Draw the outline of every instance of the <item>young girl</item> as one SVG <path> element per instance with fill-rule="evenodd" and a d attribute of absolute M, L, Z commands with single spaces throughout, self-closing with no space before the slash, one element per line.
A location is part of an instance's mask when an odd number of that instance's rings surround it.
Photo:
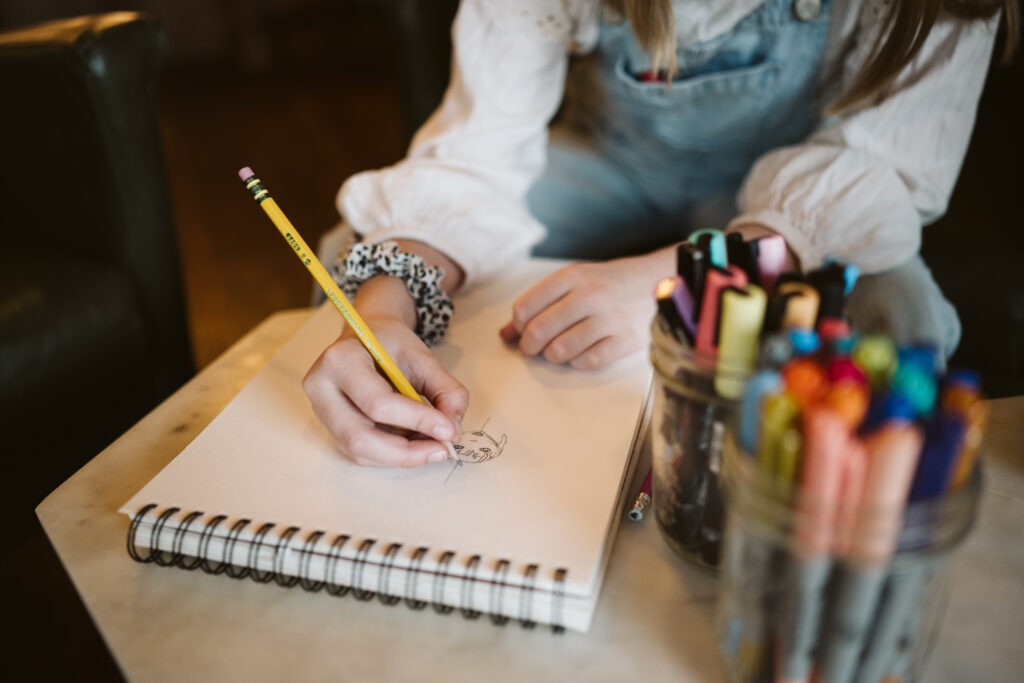
<path fill-rule="evenodd" d="M 921 227 L 942 215 L 961 167 L 1003 9 L 1009 52 L 1017 41 L 1017 0 L 531 0 L 463 0 L 453 27 L 452 78 L 442 104 L 415 136 L 406 159 L 388 168 L 351 176 L 340 189 L 338 204 L 346 225 L 361 239 L 340 260 L 336 275 L 374 332 L 432 407 L 416 403 L 393 391 L 354 336 L 346 332 L 314 363 L 303 384 L 317 415 L 353 462 L 390 466 L 415 466 L 447 457 L 441 441 L 454 441 L 470 396 L 427 349 L 442 336 L 451 310 L 449 293 L 486 279 L 529 254 L 587 259 L 557 272 L 521 294 L 501 335 L 525 354 L 583 369 L 598 368 L 646 346 L 656 280 L 675 271 L 674 248 L 694 228 L 717 227 L 752 237 L 780 233 L 789 246 L 791 267 L 811 270 L 830 257 L 853 263 L 863 273 L 847 304 L 855 329 L 885 331 L 902 341 L 930 341 L 948 358 L 959 340 L 959 321 L 918 255 Z"/>

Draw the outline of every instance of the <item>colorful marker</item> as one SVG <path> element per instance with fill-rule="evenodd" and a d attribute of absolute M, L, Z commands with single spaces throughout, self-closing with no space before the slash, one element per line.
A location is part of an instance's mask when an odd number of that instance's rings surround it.
<path fill-rule="evenodd" d="M 729 287 L 722 291 L 718 336 L 718 362 L 715 379 L 715 388 L 719 395 L 728 399 L 739 398 L 742 394 L 746 375 L 753 370 L 757 359 L 758 343 L 762 328 L 765 313 L 766 297 L 764 290 L 755 284 L 749 283 L 741 288 Z"/>
<path fill-rule="evenodd" d="M 728 255 L 725 234 L 720 230 L 712 228 L 704 228 L 692 232 L 687 241 L 700 247 L 707 257 L 710 267 L 726 268 L 728 264 Z"/>
<path fill-rule="evenodd" d="M 697 351 L 710 355 L 717 355 L 720 304 L 722 291 L 727 287 L 744 288 L 747 284 L 746 275 L 740 268 L 731 265 L 727 269 L 711 268 L 706 275 L 695 346 Z"/>

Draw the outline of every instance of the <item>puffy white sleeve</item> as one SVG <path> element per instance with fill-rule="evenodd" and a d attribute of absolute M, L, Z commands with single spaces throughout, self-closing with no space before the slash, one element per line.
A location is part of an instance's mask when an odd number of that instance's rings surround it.
<path fill-rule="evenodd" d="M 746 178 L 738 197 L 740 215 L 730 225 L 748 222 L 763 223 L 782 234 L 807 270 L 818 265 L 828 256 L 855 263 L 864 273 L 880 272 L 905 262 L 920 250 L 921 227 L 939 218 L 945 211 L 967 149 L 998 26 L 998 17 L 987 21 L 960 21 L 943 13 L 920 51 L 879 102 L 827 122 L 803 144 L 774 150 L 760 158 Z M 870 38 L 856 46 L 843 61 L 843 79 L 848 86 L 866 59 Z M 861 16 L 861 35 L 870 34 L 873 17 Z"/>
<path fill-rule="evenodd" d="M 523 198 L 544 167 L 548 126 L 562 99 L 569 53 L 579 35 L 594 26 L 583 26 L 580 18 L 594 15 L 595 2 L 548 0 L 510 3 L 505 0 L 462 0 L 452 30 L 453 47 L 451 79 L 441 104 L 414 137 L 406 157 L 394 166 L 353 175 L 344 182 L 337 196 L 338 209 L 346 221 L 369 243 L 401 237 L 423 241 L 446 253 L 465 270 L 465 285 L 486 279 L 513 261 L 525 257 L 531 247 L 543 237 L 544 229 L 530 214 Z"/>

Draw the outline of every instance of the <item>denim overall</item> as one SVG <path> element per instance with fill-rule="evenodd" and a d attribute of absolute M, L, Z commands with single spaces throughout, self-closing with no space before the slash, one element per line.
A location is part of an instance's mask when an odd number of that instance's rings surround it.
<path fill-rule="evenodd" d="M 738 214 L 734 197 L 756 158 L 770 150 L 802 141 L 817 127 L 822 103 L 818 96 L 822 58 L 828 34 L 832 0 L 766 0 L 727 32 L 701 44 L 680 46 L 677 51 L 678 72 L 671 83 L 644 81 L 651 63 L 625 22 L 603 22 L 595 50 L 571 64 L 563 108 L 551 130 L 546 171 L 527 195 L 528 206 L 549 233 L 532 252 L 539 256 L 602 260 L 645 252 L 683 240 L 691 230 L 706 227 L 722 228 Z M 958 316 L 939 288 L 919 255 L 905 264 L 882 273 L 862 276 L 847 302 L 847 310 L 857 330 L 887 332 L 900 342 L 928 342 L 937 346 L 941 362 L 955 351 L 961 332 Z"/>
<path fill-rule="evenodd" d="M 552 133 L 547 172 L 529 193 L 528 203 L 539 220 L 549 228 L 549 237 L 535 251 L 540 255 L 606 258 L 644 251 L 682 239 L 692 228 L 723 227 L 736 213 L 734 196 L 754 161 L 766 151 L 806 139 L 818 123 L 818 81 L 831 13 L 831 0 L 767 0 L 727 32 L 703 43 L 680 46 L 677 53 L 678 70 L 672 83 L 642 81 L 652 65 L 626 22 L 602 23 L 595 51 L 571 65 L 563 111 Z"/>

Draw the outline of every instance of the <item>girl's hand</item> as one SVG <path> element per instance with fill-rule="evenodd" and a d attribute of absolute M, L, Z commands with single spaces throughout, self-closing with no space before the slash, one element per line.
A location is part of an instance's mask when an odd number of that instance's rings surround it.
<path fill-rule="evenodd" d="M 572 264 L 560 269 L 531 288 L 514 302 L 512 320 L 499 332 L 506 342 L 516 344 L 523 353 L 529 356 L 541 355 L 551 363 L 567 363 L 577 369 L 598 369 L 649 344 L 649 327 L 656 310 L 654 291 L 658 280 L 674 272 L 675 246 L 645 255 L 602 262 Z"/>
<path fill-rule="evenodd" d="M 357 308 L 365 322 L 415 388 L 430 403 L 420 403 L 397 392 L 355 335 L 348 328 L 317 359 L 304 378 L 303 387 L 312 404 L 315 415 L 327 429 L 343 454 L 358 465 L 413 467 L 446 460 L 448 452 L 443 442 L 451 442 L 459 438 L 459 423 L 468 405 L 468 391 L 443 366 L 414 332 L 415 313 L 404 283 L 391 277 L 376 277 L 365 283 L 356 299 Z"/>

